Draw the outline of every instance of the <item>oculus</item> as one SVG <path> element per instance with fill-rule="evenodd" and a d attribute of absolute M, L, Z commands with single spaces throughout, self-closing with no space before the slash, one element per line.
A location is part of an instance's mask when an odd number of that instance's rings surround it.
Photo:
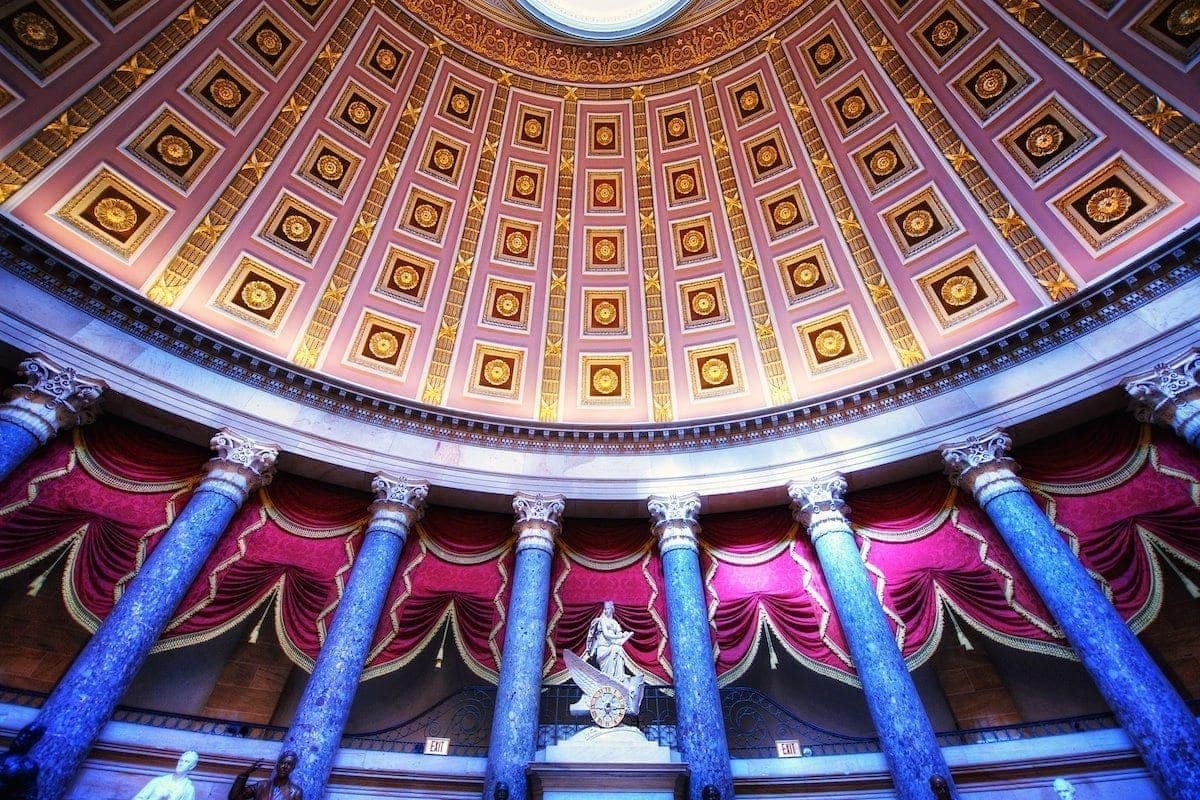
<path fill-rule="evenodd" d="M 432 275 L 435 269 L 435 262 L 399 248 L 393 245 L 389 248 L 382 267 L 378 275 L 373 289 L 375 293 L 406 304 L 420 307 L 424 306 Z"/>
<path fill-rule="evenodd" d="M 796 329 L 809 370 L 814 375 L 823 374 L 862 362 L 868 357 L 851 311 L 847 308 L 798 325 Z"/>
<path fill-rule="evenodd" d="M 0 10 L 0 44 L 39 79 L 44 79 L 61 68 L 92 43 L 92 39 L 53 3 L 36 1 L 5 4 Z"/>
<path fill-rule="evenodd" d="M 347 354 L 347 361 L 374 370 L 402 377 L 408 364 L 408 358 L 417 330 L 401 320 L 364 310 Z"/>
<path fill-rule="evenodd" d="M 626 293 L 622 290 L 608 289 L 604 290 L 594 289 L 586 289 L 583 294 L 584 318 L 582 331 L 584 335 L 606 336 L 617 335 L 627 335 L 629 331 Z"/>
<path fill-rule="evenodd" d="M 224 313 L 242 321 L 267 330 L 273 333 L 277 331 L 302 284 L 298 280 L 244 255 L 230 273 L 213 301 L 213 306 Z"/>
<path fill-rule="evenodd" d="M 342 199 L 354 178 L 362 162 L 361 157 L 322 134 L 318 133 L 296 172 L 300 177 L 338 199 Z"/>
<path fill-rule="evenodd" d="M 163 109 L 151 123 L 126 145 L 126 149 L 160 176 L 175 186 L 186 191 L 210 162 L 218 150 L 217 145 L 169 109 Z"/>
<path fill-rule="evenodd" d="M 218 55 L 188 86 L 187 93 L 231 130 L 237 128 L 263 96 L 263 91 L 223 57 Z"/>
<path fill-rule="evenodd" d="M 517 4 L 530 16 L 549 29 L 579 39 L 594 41 L 615 41 L 643 34 L 664 24 L 689 5 L 692 0 L 608 0 L 604 3 L 588 2 L 581 0 L 516 0 Z"/>
<path fill-rule="evenodd" d="M 968 106 L 982 121 L 986 121 L 1019 95 L 1032 81 L 1032 77 L 1005 51 L 999 46 L 994 46 L 954 81 L 953 86 Z"/>
<path fill-rule="evenodd" d="M 270 73 L 277 76 L 284 68 L 300 44 L 299 36 L 295 33 L 273 13 L 266 8 L 261 8 L 236 36 L 236 40 L 241 47 Z"/>
<path fill-rule="evenodd" d="M 915 279 L 926 302 L 938 323 L 945 330 L 977 317 L 984 312 L 1003 304 L 1008 299 L 1001 286 L 990 271 L 983 263 L 976 252 L 972 251 L 956 257 L 946 264 L 939 266 Z"/>
<path fill-rule="evenodd" d="M 1131 233 L 1171 205 L 1166 195 L 1152 185 L 1148 177 L 1123 158 L 1117 158 L 1055 200 L 1053 205 L 1068 221 L 1077 234 L 1095 250 L 1102 250 Z"/>
<path fill-rule="evenodd" d="M 125 259 L 131 257 L 167 215 L 167 209 L 137 189 L 129 182 L 103 167 L 99 172 L 58 209 L 57 216 L 93 241 Z"/>

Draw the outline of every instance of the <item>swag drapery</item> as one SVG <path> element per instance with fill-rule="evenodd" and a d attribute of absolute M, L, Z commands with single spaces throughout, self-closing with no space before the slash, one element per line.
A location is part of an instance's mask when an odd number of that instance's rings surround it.
<path fill-rule="evenodd" d="M 60 569 L 65 604 L 74 619 L 95 630 L 197 485 L 209 452 L 120 421 L 104 420 L 52 441 L 0 487 L 0 578 L 25 570 L 36 589 Z M 1190 586 L 1200 563 L 1200 460 L 1169 432 L 1142 426 L 1122 415 L 1102 419 L 1020 449 L 1014 456 L 1038 501 L 1135 630 L 1150 624 L 1161 604 L 1165 576 L 1176 575 Z M 1060 633 L 983 512 L 938 474 L 850 494 L 848 502 L 862 557 L 910 667 L 924 662 L 949 628 L 961 643 L 981 634 L 1014 647 L 1071 657 Z M 217 545 L 156 646 L 159 651 L 200 643 L 253 618 L 252 637 L 271 613 L 280 643 L 295 663 L 311 669 L 364 535 L 369 495 L 282 474 L 247 501 Z M 743 674 L 764 647 L 770 660 L 789 657 L 838 680 L 856 682 L 846 643 L 812 546 L 786 507 L 702 516 L 701 559 L 720 679 L 727 684 Z M 373 641 L 365 677 L 401 668 L 428 648 L 454 646 L 473 673 L 494 682 L 498 673 L 514 559 L 511 515 L 432 507 L 410 534 Z M 621 625 L 634 633 L 626 649 L 629 665 L 655 684 L 672 681 L 661 564 L 647 520 L 565 519 L 553 561 L 545 669 L 549 681 L 566 680 L 563 650 L 582 651 L 589 623 L 611 598 Z"/>

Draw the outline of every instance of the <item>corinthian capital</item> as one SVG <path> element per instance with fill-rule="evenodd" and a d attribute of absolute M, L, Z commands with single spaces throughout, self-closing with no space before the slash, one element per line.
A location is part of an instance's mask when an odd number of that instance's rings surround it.
<path fill-rule="evenodd" d="M 513 508 L 516 518 L 513 528 L 518 537 L 516 548 L 518 552 L 531 548 L 553 553 L 553 541 L 560 529 L 561 516 L 565 509 L 565 498 L 562 494 L 546 495 L 534 493 L 516 492 L 513 498 Z"/>
<path fill-rule="evenodd" d="M 978 503 L 985 508 L 992 499 L 1011 491 L 1027 491 L 1016 475 L 1017 463 L 1005 455 L 1012 445 L 1012 440 L 1003 430 L 996 429 L 988 433 L 961 442 L 944 445 L 940 448 L 945 465 L 945 473 L 953 485 L 966 487 L 973 493 Z"/>
<path fill-rule="evenodd" d="M 369 526 L 387 528 L 390 532 L 403 538 L 407 535 L 408 529 L 423 517 L 430 484 L 425 481 L 415 481 L 404 478 L 396 478 L 380 473 L 372 479 L 372 489 L 375 494 L 375 500 L 371 506 L 372 515 Z"/>
<path fill-rule="evenodd" d="M 1132 410 L 1139 421 L 1157 424 L 1170 425 L 1174 422 L 1180 402 L 1200 397 L 1200 349 L 1194 348 L 1173 363 L 1160 363 L 1150 372 L 1128 378 L 1124 381 L 1126 391 L 1132 399 Z"/>
<path fill-rule="evenodd" d="M 699 495 L 695 493 L 688 493 L 660 496 L 653 496 L 648 499 L 648 509 L 654 522 L 653 531 L 659 538 L 660 553 L 665 553 L 673 549 L 686 548 L 698 552 L 698 535 L 700 530 L 698 516 L 701 505 Z"/>
<path fill-rule="evenodd" d="M 261 444 L 227 429 L 222 429 L 213 436 L 209 444 L 217 453 L 207 464 L 208 474 L 199 489 L 223 494 L 239 505 L 254 490 L 269 483 L 274 476 L 276 460 L 279 452 L 278 447 L 272 444 Z"/>
<path fill-rule="evenodd" d="M 100 397 L 107 386 L 102 380 L 81 376 L 73 367 L 63 367 L 44 355 L 36 354 L 20 362 L 18 369 L 19 380 L 8 392 L 9 401 L 0 408 L 0 417 L 23 428 L 44 444 L 61 430 L 92 422 L 98 413 Z"/>
<path fill-rule="evenodd" d="M 851 533 L 851 529 L 845 514 L 847 508 L 844 498 L 848 483 L 841 474 L 836 473 L 804 481 L 794 481 L 787 486 L 792 502 L 793 515 L 798 521 L 805 524 L 810 538 L 815 542 L 823 535 L 835 532 Z"/>

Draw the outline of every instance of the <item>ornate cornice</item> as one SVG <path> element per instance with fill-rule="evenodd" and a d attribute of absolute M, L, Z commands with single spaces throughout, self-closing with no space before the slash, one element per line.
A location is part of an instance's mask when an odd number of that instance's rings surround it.
<path fill-rule="evenodd" d="M 274 477 L 279 448 L 271 444 L 263 444 L 224 428 L 212 437 L 210 444 L 217 454 L 209 460 L 206 467 L 207 473 L 197 491 L 208 491 L 223 495 L 239 506 L 251 492 L 269 483 Z"/>
<path fill-rule="evenodd" d="M 565 509 L 565 497 L 560 494 L 547 495 L 536 493 L 519 492 L 514 495 L 512 503 L 516 518 L 513 528 L 518 537 L 516 547 L 517 552 L 527 549 L 536 549 L 552 553 L 554 538 L 559 533 L 561 516 Z"/>
<path fill-rule="evenodd" d="M 966 487 L 973 493 L 980 506 L 984 508 L 996 497 L 1011 491 L 1028 491 L 1016 476 L 1017 463 L 1005 455 L 1012 448 L 1012 440 L 1006 432 L 997 429 L 961 442 L 943 445 L 940 449 L 945 466 L 945 473 L 953 485 Z"/>
<path fill-rule="evenodd" d="M 365 391 L 253 350 L 204 329 L 87 269 L 70 257 L 29 238 L 9 221 L 0 217 L 0 268 L 119 330 L 181 358 L 260 391 L 362 423 L 445 441 L 505 450 L 601 455 L 654 454 L 746 445 L 813 432 L 895 410 L 988 378 L 1064 345 L 1175 290 L 1200 275 L 1200 229 L 1192 231 L 1112 279 L 997 334 L 993 338 L 855 390 L 764 413 L 684 424 L 578 428 L 517 423 L 483 416 L 469 416 Z"/>
<path fill-rule="evenodd" d="M 647 506 L 653 522 L 653 532 L 659 539 L 660 552 L 664 554 L 672 550 L 683 548 L 698 552 L 698 536 L 700 529 L 698 517 L 701 506 L 700 496 L 694 493 L 653 496 L 648 499 Z"/>
<path fill-rule="evenodd" d="M 371 518 L 368 524 L 371 529 L 381 528 L 403 539 L 411 527 L 423 517 L 429 488 L 428 481 L 416 481 L 405 478 L 396 478 L 380 473 L 373 478 L 371 486 L 376 498 L 370 506 Z"/>
<path fill-rule="evenodd" d="M 0 407 L 0 418 L 26 430 L 44 444 L 62 430 L 94 421 L 99 411 L 100 398 L 108 386 L 104 381 L 80 375 L 73 367 L 63 367 L 42 354 L 35 354 L 18 365 L 19 379 L 8 392 L 8 402 Z"/>

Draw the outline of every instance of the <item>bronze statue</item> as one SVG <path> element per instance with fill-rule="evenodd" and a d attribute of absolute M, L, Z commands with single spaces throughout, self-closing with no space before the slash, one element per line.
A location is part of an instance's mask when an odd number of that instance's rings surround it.
<path fill-rule="evenodd" d="M 23 727 L 14 737 L 7 752 L 0 759 L 0 800 L 36 800 L 39 766 L 29 753 L 45 733 L 45 727 L 35 722 Z"/>
<path fill-rule="evenodd" d="M 256 760 L 251 766 L 236 777 L 228 795 L 228 800 L 303 800 L 302 790 L 291 781 L 290 776 L 298 761 L 298 755 L 293 750 L 286 750 L 281 753 L 271 774 L 268 778 L 248 787 L 247 782 L 251 774 L 262 765 L 262 760 Z"/>

